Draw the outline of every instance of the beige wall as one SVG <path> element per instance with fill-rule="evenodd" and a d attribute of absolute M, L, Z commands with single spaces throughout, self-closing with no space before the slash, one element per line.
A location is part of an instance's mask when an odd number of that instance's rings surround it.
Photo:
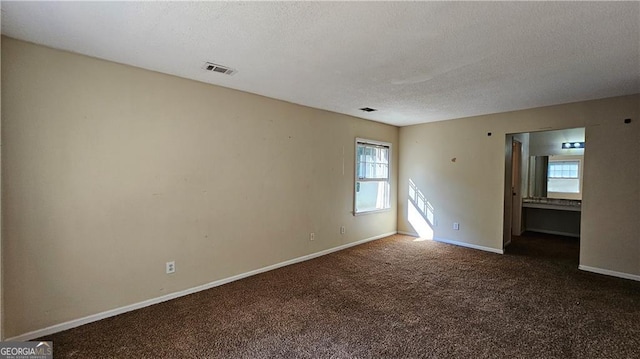
<path fill-rule="evenodd" d="M 504 113 L 404 127 L 400 129 L 400 165 L 398 203 L 398 230 L 406 232 L 415 231 L 407 219 L 408 180 L 412 180 L 423 192 L 434 208 L 437 225 L 434 229 L 434 237 L 498 250 L 502 249 L 503 209 L 505 170 L 505 134 L 555 129 L 586 127 L 586 141 L 582 216 L 580 265 L 633 275 L 640 275 L 640 170 L 640 95 L 628 96 Z M 460 222 L 460 231 L 452 230 L 452 222 Z M 633 118 L 632 124 L 623 124 L 624 118 Z"/>
<path fill-rule="evenodd" d="M 392 211 L 353 217 L 354 138 L 358 136 L 392 143 L 397 165 L 398 128 L 64 52 L 5 38 L 2 42 L 3 194 L 5 292 L 5 336 L 10 337 L 100 312 L 168 294 L 333 247 L 397 230 L 395 200 L 397 171 L 393 170 Z M 176 260 L 177 273 L 165 275 L 165 261 Z M 340 225 L 346 226 L 346 235 L 340 235 Z M 310 242 L 308 233 L 315 232 L 315 241 Z"/>

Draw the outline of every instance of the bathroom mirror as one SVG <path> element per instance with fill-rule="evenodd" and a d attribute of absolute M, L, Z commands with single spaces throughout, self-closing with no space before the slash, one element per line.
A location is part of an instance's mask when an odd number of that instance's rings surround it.
<path fill-rule="evenodd" d="M 529 159 L 528 198 L 549 198 L 564 199 L 581 200 L 583 155 L 558 155 L 556 156 L 531 156 Z"/>

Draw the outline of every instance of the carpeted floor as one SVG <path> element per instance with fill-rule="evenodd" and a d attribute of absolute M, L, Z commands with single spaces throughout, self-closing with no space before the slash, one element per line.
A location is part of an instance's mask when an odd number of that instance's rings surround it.
<path fill-rule="evenodd" d="M 578 240 L 561 237 L 529 235 L 515 238 L 504 256 L 431 241 L 416 241 L 411 237 L 397 235 L 312 260 L 258 275 L 222 286 L 52 335 L 41 339 L 54 340 L 55 358 L 443 358 L 640 358 L 640 283 L 578 271 Z"/>

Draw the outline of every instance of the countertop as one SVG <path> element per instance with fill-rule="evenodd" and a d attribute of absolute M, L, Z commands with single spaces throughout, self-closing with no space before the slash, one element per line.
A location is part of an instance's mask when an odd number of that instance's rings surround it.
<path fill-rule="evenodd" d="M 522 206 L 526 208 L 549 209 L 553 210 L 576 211 L 581 212 L 581 201 L 579 200 L 558 199 L 546 198 L 523 198 L 523 202 Z"/>

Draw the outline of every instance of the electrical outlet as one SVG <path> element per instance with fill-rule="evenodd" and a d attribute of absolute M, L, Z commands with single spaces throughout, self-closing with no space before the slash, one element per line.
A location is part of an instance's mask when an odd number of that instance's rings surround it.
<path fill-rule="evenodd" d="M 312 241 L 316 240 L 315 239 L 315 233 L 311 232 L 309 236 L 309 240 Z"/>
<path fill-rule="evenodd" d="M 346 233 L 346 229 L 345 226 L 341 226 L 340 229 L 340 234 L 344 234 Z"/>
<path fill-rule="evenodd" d="M 176 268 L 175 267 L 175 261 L 169 261 L 171 262 L 166 262 L 166 274 L 170 274 L 175 273 Z"/>
<path fill-rule="evenodd" d="M 455 230 L 459 230 L 460 228 L 459 229 L 459 224 L 458 222 L 454 222 L 453 225 L 453 229 Z"/>

